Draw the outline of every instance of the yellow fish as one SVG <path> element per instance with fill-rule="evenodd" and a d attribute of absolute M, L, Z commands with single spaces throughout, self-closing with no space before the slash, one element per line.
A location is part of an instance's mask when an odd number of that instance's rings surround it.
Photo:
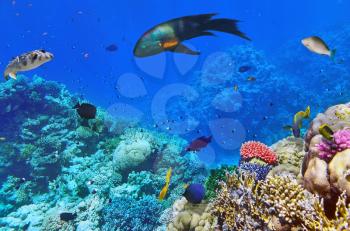
<path fill-rule="evenodd" d="M 293 124 L 297 124 L 300 129 L 302 126 L 302 119 L 305 119 L 309 118 L 310 114 L 310 106 L 308 106 L 305 111 L 301 111 L 297 112 L 294 116 L 293 122 L 295 123 Z"/>
<path fill-rule="evenodd" d="M 172 168 L 170 167 L 167 172 L 165 181 L 165 185 L 161 191 L 159 195 L 159 200 L 162 201 L 165 197 L 167 193 L 169 186 L 172 172 Z"/>
<path fill-rule="evenodd" d="M 331 141 L 332 139 L 333 141 L 333 136 L 334 132 L 332 130 L 329 126 L 328 124 L 322 124 L 319 128 L 319 133 L 326 139 Z"/>

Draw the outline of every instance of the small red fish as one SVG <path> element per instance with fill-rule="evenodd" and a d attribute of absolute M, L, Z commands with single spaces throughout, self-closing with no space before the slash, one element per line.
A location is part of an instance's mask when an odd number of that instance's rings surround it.
<path fill-rule="evenodd" d="M 200 137 L 191 142 L 187 148 L 185 150 L 186 152 L 191 151 L 200 151 L 201 149 L 206 147 L 211 141 L 212 140 L 212 136 L 208 136 L 208 137 L 203 136 L 201 137 Z"/>

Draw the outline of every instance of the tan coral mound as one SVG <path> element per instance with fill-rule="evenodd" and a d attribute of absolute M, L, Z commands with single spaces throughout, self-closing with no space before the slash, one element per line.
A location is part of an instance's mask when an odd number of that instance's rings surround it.
<path fill-rule="evenodd" d="M 305 188 L 311 192 L 320 196 L 326 199 L 334 199 L 345 190 L 348 196 L 350 196 L 350 179 L 349 175 L 350 161 L 350 151 L 345 150 L 345 151 L 335 154 L 333 160 L 322 160 L 319 156 L 320 151 L 317 145 L 321 142 L 323 138 L 319 131 L 320 126 L 327 123 L 331 129 L 335 132 L 343 129 L 350 128 L 350 103 L 346 104 L 341 104 L 333 106 L 328 109 L 323 113 L 319 113 L 317 116 L 312 122 L 305 138 L 305 150 L 307 153 L 304 158 L 301 171 L 303 176 L 303 183 Z"/>
<path fill-rule="evenodd" d="M 167 231 L 185 231 L 189 230 L 200 231 L 214 231 L 217 222 L 215 217 L 214 217 L 208 212 L 211 208 L 210 204 L 206 204 L 204 203 L 197 205 L 192 204 L 187 202 L 186 198 L 182 198 L 175 202 L 173 208 L 173 217 L 172 221 L 168 224 Z"/>

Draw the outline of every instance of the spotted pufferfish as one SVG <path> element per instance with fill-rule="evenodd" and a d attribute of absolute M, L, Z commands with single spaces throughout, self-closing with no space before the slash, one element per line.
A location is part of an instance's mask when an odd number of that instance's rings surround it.
<path fill-rule="evenodd" d="M 33 50 L 35 51 L 28 52 L 13 58 L 7 66 L 4 73 L 4 77 L 7 81 L 9 78 L 16 79 L 16 76 L 17 72 L 28 71 L 36 68 L 53 59 L 53 54 L 44 50 Z"/>

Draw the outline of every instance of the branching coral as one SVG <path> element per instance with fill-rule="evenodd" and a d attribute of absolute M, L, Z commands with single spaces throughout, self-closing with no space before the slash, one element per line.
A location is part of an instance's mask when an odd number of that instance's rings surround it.
<path fill-rule="evenodd" d="M 251 175 L 239 176 L 236 174 L 229 175 L 228 173 L 226 182 L 223 182 L 221 190 L 213 202 L 212 210 L 211 211 L 214 216 L 218 217 L 219 224 L 222 228 L 226 226 L 229 230 L 256 230 L 261 227 L 263 227 L 264 222 L 260 214 L 258 209 L 255 203 L 256 199 L 256 186 L 254 177 Z"/>
<path fill-rule="evenodd" d="M 309 198 L 303 188 L 294 181 L 286 177 L 280 177 L 268 178 L 264 181 L 255 181 L 253 175 L 229 175 L 226 183 L 224 183 L 222 189 L 213 203 L 213 207 L 212 211 L 214 215 L 218 216 L 219 221 L 221 221 L 221 226 L 226 226 L 231 230 L 265 230 L 268 228 L 271 230 L 280 230 L 281 227 L 298 227 L 300 228 L 304 226 L 304 218 L 313 214 L 310 204 Z"/>
<path fill-rule="evenodd" d="M 239 169 L 240 172 L 245 173 L 251 174 L 254 173 L 256 177 L 257 180 L 264 180 L 272 168 L 272 166 L 270 165 L 264 165 L 247 162 L 241 162 L 238 169 Z"/>
<path fill-rule="evenodd" d="M 236 171 L 236 167 L 234 166 L 221 166 L 220 168 L 216 169 L 212 169 L 210 172 L 210 174 L 205 183 L 206 193 L 206 198 L 209 199 L 213 198 L 216 196 L 216 192 L 219 188 L 219 185 L 221 181 L 226 181 L 226 173 L 228 172 L 232 174 L 232 173 Z"/>
<path fill-rule="evenodd" d="M 156 227 L 160 225 L 159 218 L 163 209 L 161 204 L 154 198 L 150 196 L 146 196 L 141 199 L 137 200 L 130 198 L 122 197 L 124 198 L 115 198 L 108 206 L 104 208 L 103 213 L 103 219 L 104 221 L 103 230 L 107 231 L 120 230 L 125 230 L 144 231 L 155 230 Z"/>

